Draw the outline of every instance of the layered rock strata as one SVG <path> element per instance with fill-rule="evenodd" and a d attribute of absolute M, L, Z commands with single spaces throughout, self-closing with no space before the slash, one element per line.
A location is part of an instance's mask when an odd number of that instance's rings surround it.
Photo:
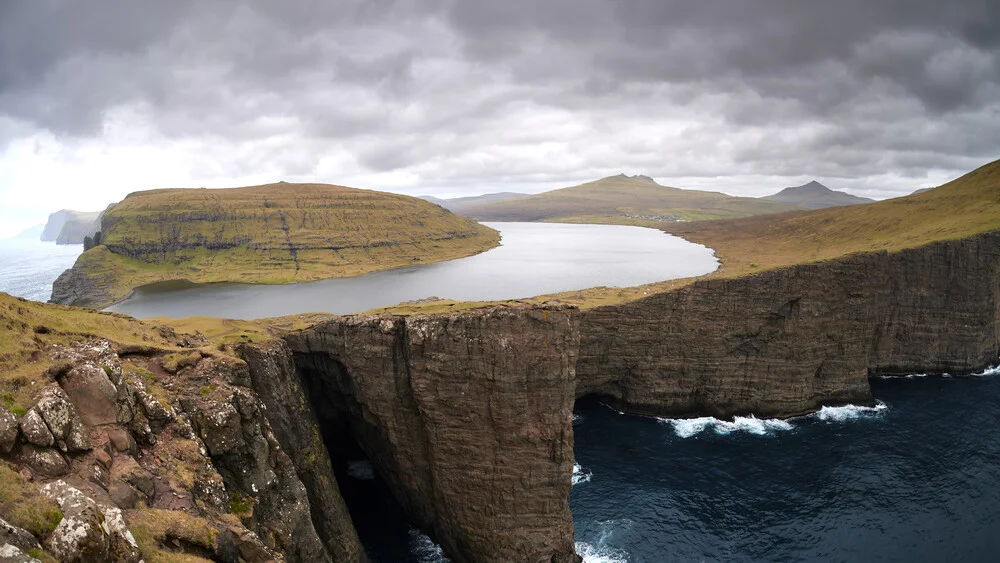
<path fill-rule="evenodd" d="M 790 267 L 734 279 L 710 279 L 627 304 L 593 309 L 582 314 L 580 359 L 577 365 L 577 395 L 598 394 L 629 412 L 666 416 L 731 416 L 741 414 L 787 417 L 815 410 L 824 405 L 873 402 L 867 379 L 872 374 L 971 372 L 998 363 L 998 293 L 1000 289 L 1000 231 L 964 239 L 937 243 L 911 250 L 858 254 L 820 263 Z"/>
<path fill-rule="evenodd" d="M 573 463 L 572 412 L 574 401 L 576 351 L 578 347 L 577 315 L 572 309 L 498 308 L 442 316 L 360 316 L 339 318 L 286 338 L 321 420 L 346 419 L 351 432 L 412 522 L 433 536 L 456 562 L 579 562 L 574 550 L 572 519 L 568 503 Z"/>

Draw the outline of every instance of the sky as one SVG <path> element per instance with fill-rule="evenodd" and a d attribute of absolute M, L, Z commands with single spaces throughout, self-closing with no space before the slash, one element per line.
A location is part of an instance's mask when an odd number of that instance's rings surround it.
<path fill-rule="evenodd" d="M 0 0 L 0 238 L 42 221 L 59 208 L 98 210 L 136 190 L 167 187 L 229 187 L 279 181 L 316 181 L 420 195 L 451 197 L 501 191 L 539 192 L 620 173 L 649 175 L 665 185 L 758 197 L 817 178 L 829 187 L 875 198 L 893 197 L 942 183 L 1000 157 L 1000 3 L 993 0 L 524 0 L 146 1 Z"/>

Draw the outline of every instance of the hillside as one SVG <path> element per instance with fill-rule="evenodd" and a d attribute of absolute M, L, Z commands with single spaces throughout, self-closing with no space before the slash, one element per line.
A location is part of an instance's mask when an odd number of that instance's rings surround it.
<path fill-rule="evenodd" d="M 935 241 L 960 239 L 1000 228 L 1000 161 L 995 161 L 932 190 L 861 206 L 837 207 L 814 211 L 696 224 L 669 225 L 666 231 L 714 248 L 724 264 L 722 271 L 714 275 L 732 276 L 758 270 L 829 259 L 852 253 L 884 250 L 893 251 L 920 246 Z"/>
<path fill-rule="evenodd" d="M 511 192 L 500 192 L 498 193 L 490 193 L 477 196 L 473 196 L 443 199 L 430 196 L 421 196 L 421 198 L 441 206 L 456 213 L 464 215 L 468 215 L 467 211 L 481 205 L 510 201 L 530 197 L 530 195 L 521 193 Z"/>
<path fill-rule="evenodd" d="M 172 189 L 135 192 L 105 213 L 102 226 L 103 245 L 82 254 L 73 268 L 62 275 L 53 288 L 53 302 L 101 307 L 126 296 L 133 287 L 165 280 L 186 279 L 196 282 L 288 283 L 358 275 L 378 270 L 463 257 L 489 249 L 499 244 L 499 233 L 422 200 L 401 195 L 329 185 L 280 183 L 249 187 L 217 190 L 199 189 Z"/>
<path fill-rule="evenodd" d="M 649 177 L 618 175 L 576 186 L 511 200 L 462 207 L 461 213 L 480 220 L 617 223 L 695 221 L 756 215 L 794 210 L 794 206 L 752 198 L 734 197 L 721 193 L 673 188 L 659 185 Z"/>
<path fill-rule="evenodd" d="M 812 181 L 804 185 L 786 188 L 775 194 L 761 198 L 768 200 L 811 209 L 821 209 L 831 207 L 870 203 L 874 203 L 873 199 L 855 196 L 844 192 L 833 190 L 816 181 Z"/>

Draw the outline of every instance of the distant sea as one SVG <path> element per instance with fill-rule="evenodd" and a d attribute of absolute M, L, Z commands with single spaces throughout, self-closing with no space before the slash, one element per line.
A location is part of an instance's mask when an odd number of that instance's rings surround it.
<path fill-rule="evenodd" d="M 72 267 L 82 250 L 82 245 L 57 245 L 53 242 L 44 242 L 21 239 L 0 240 L 0 291 L 16 296 L 44 302 L 50 299 L 53 281 L 64 271 Z"/>

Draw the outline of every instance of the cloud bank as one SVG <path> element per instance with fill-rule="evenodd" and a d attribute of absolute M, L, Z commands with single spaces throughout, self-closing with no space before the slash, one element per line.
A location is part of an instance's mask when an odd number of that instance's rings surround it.
<path fill-rule="evenodd" d="M 548 0 L 386 0 L 194 2 L 32 0 L 0 3 L 0 236 L 35 223 L 57 208 L 99 209 L 134 190 L 161 187 L 222 187 L 279 180 L 313 180 L 416 194 L 469 195 L 491 191 L 542 191 L 621 172 L 649 174 L 664 184 L 757 196 L 817 177 L 830 187 L 872 197 L 891 197 L 942 182 L 1000 156 L 1000 4 L 989 0 L 898 0 L 815 2 L 796 0 Z"/>

